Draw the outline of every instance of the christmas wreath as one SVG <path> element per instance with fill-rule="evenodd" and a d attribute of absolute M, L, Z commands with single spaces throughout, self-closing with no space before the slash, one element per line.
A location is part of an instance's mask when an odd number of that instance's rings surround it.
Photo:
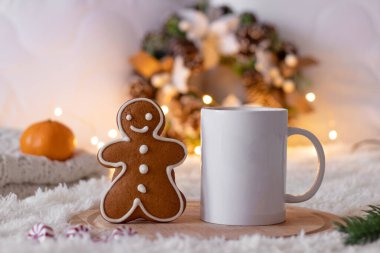
<path fill-rule="evenodd" d="M 200 125 L 200 109 L 204 106 L 236 106 L 245 104 L 274 107 L 283 107 L 289 109 L 289 117 L 293 118 L 300 113 L 311 111 L 310 105 L 303 95 L 310 83 L 302 74 L 301 70 L 308 65 L 315 64 L 315 60 L 309 57 L 301 57 L 298 53 L 297 49 L 292 43 L 281 40 L 275 28 L 270 24 L 259 22 L 252 12 L 237 14 L 228 6 L 212 7 L 205 2 L 179 11 L 168 18 L 160 30 L 148 33 L 142 41 L 141 50 L 130 58 L 134 73 L 129 89 L 130 98 L 143 97 L 153 99 L 160 104 L 167 118 L 165 133 L 169 137 L 182 139 L 186 144 L 190 152 L 196 151 L 199 145 Z"/>

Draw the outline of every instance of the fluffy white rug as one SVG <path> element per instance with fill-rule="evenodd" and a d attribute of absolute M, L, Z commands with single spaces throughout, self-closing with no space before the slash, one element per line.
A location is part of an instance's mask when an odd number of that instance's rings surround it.
<path fill-rule="evenodd" d="M 257 235 L 242 237 L 238 240 L 226 240 L 219 238 L 204 240 L 190 237 L 178 236 L 150 241 L 140 236 L 136 236 L 109 243 L 94 243 L 88 240 L 69 240 L 61 237 L 56 241 L 48 241 L 38 244 L 26 239 L 26 233 L 34 223 L 43 222 L 54 227 L 56 231 L 63 230 L 67 225 L 67 219 L 77 212 L 85 210 L 98 203 L 100 194 L 108 184 L 108 178 L 85 180 L 70 188 L 62 185 L 52 190 L 43 191 L 39 190 L 35 195 L 23 200 L 18 200 L 14 194 L 0 199 L 0 252 L 84 252 L 88 251 L 95 252 L 223 252 L 380 252 L 380 241 L 363 246 L 346 247 L 342 244 L 341 235 L 336 232 L 330 232 L 307 236 L 301 235 L 287 239 L 262 237 Z M 314 198 L 299 205 L 331 212 L 340 215 L 360 214 L 360 210 L 365 209 L 367 204 L 380 204 L 380 148 L 361 150 L 352 153 L 348 146 L 335 146 L 326 147 L 327 165 L 325 179 L 320 190 Z M 316 160 L 314 152 L 312 148 L 289 149 L 288 190 L 293 193 L 301 192 L 307 188 L 313 179 Z M 195 199 L 199 198 L 199 160 L 191 156 L 182 167 L 177 169 L 177 180 L 181 188 L 189 198 Z"/>

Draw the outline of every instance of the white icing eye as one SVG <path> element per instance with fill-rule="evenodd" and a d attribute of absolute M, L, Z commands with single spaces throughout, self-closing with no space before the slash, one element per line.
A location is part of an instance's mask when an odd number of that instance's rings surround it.
<path fill-rule="evenodd" d="M 148 121 L 150 121 L 153 117 L 151 113 L 146 113 L 145 115 L 145 119 Z"/>
<path fill-rule="evenodd" d="M 132 120 L 132 117 L 129 113 L 126 117 L 126 118 L 128 121 Z"/>

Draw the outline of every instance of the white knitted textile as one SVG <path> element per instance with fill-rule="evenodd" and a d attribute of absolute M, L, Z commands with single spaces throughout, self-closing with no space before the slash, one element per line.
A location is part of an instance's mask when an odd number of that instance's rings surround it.
<path fill-rule="evenodd" d="M 63 162 L 50 160 L 45 157 L 35 156 L 23 154 L 19 150 L 19 143 L 20 131 L 11 129 L 6 129 L 0 128 L 0 194 L 4 195 L 10 192 L 14 192 L 22 197 L 26 196 L 35 191 L 39 186 L 43 188 L 55 185 L 59 183 L 70 183 L 97 173 L 101 173 L 101 168 L 97 161 L 95 155 L 79 150 L 75 153 L 73 157 Z"/>

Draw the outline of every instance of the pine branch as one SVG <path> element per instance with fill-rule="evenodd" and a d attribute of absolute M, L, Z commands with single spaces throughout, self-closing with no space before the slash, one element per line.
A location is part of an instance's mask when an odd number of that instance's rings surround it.
<path fill-rule="evenodd" d="M 347 245 L 359 244 L 363 244 L 368 243 L 375 241 L 380 238 L 380 206 L 369 205 L 370 210 L 363 211 L 366 213 L 365 217 L 352 216 L 343 218 L 343 223 L 335 222 L 338 231 L 346 234 L 344 243 Z"/>

